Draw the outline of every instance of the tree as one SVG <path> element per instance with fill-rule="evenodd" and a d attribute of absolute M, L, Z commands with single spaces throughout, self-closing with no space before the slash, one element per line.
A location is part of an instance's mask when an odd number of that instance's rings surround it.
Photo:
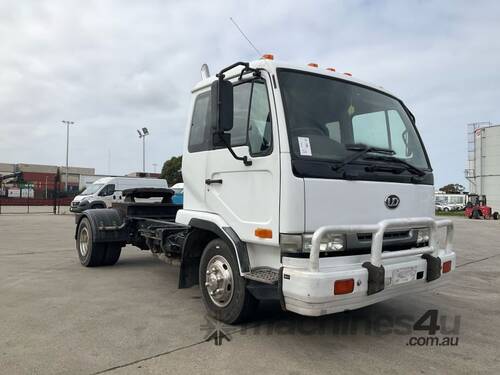
<path fill-rule="evenodd" d="M 461 194 L 465 189 L 465 187 L 460 184 L 448 184 L 440 188 L 440 191 L 442 191 L 446 193 L 447 194 Z"/>
<path fill-rule="evenodd" d="M 160 178 L 166 179 L 169 186 L 171 186 L 175 184 L 183 181 L 181 172 L 182 160 L 182 156 L 175 157 L 175 156 L 170 159 L 166 161 L 163 165 L 161 172 Z"/>

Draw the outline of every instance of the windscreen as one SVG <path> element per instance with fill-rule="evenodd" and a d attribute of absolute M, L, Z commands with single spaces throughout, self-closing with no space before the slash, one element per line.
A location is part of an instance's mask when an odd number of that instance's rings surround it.
<path fill-rule="evenodd" d="M 105 184 L 91 184 L 87 186 L 87 188 L 80 194 L 83 195 L 91 195 L 99 191 L 104 185 Z"/>
<path fill-rule="evenodd" d="M 305 159 L 340 161 L 350 156 L 355 151 L 349 150 L 345 146 L 359 144 L 393 150 L 394 156 L 420 168 L 429 168 L 423 146 L 407 113 L 400 102 L 394 98 L 378 91 L 337 79 L 298 71 L 281 69 L 277 72 L 283 99 L 290 143 L 294 157 Z"/>

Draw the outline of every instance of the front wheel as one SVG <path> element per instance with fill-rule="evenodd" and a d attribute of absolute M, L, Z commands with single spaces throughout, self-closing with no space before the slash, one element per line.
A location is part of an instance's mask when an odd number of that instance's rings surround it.
<path fill-rule="evenodd" d="M 250 293 L 246 288 L 246 280 L 240 276 L 238 264 L 234 253 L 224 240 L 216 239 L 208 243 L 204 250 L 200 261 L 199 272 L 199 283 L 204 303 L 209 314 L 218 320 L 228 324 L 234 324 L 249 319 L 252 314 L 257 309 L 258 302 Z"/>
<path fill-rule="evenodd" d="M 494 220 L 498 220 L 499 217 L 499 213 L 498 212 L 494 212 L 493 215 L 492 214 Z"/>

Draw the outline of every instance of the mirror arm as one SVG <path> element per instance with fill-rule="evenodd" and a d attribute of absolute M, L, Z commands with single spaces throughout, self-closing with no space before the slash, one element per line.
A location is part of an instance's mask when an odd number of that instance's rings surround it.
<path fill-rule="evenodd" d="M 247 62 L 237 62 L 227 67 L 222 69 L 217 75 L 216 73 L 216 77 L 220 79 L 224 79 L 224 73 L 229 70 L 233 69 L 235 67 L 240 66 L 240 65 L 245 67 L 245 69 L 249 69 L 249 63 Z"/>
<path fill-rule="evenodd" d="M 245 156 L 241 157 L 237 155 L 236 154 L 232 148 L 231 145 L 226 142 L 226 140 L 220 132 L 217 133 L 219 137 L 232 156 L 237 160 L 242 160 L 245 166 L 250 166 L 252 165 L 252 161 L 247 158 L 249 157 Z"/>

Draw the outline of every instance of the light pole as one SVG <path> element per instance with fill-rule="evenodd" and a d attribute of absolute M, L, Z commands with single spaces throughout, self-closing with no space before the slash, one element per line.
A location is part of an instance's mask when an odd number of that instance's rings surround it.
<path fill-rule="evenodd" d="M 62 123 L 66 125 L 67 129 L 67 133 L 66 156 L 66 163 L 65 182 L 65 190 L 67 193 L 68 189 L 68 165 L 69 145 L 69 125 L 73 125 L 75 123 L 72 121 L 62 120 Z"/>
<path fill-rule="evenodd" d="M 143 171 L 145 174 L 145 137 L 150 134 L 149 133 L 148 129 L 146 127 L 142 127 L 142 133 L 141 130 L 137 130 L 138 134 L 139 134 L 139 138 L 142 138 L 143 142 Z"/>

